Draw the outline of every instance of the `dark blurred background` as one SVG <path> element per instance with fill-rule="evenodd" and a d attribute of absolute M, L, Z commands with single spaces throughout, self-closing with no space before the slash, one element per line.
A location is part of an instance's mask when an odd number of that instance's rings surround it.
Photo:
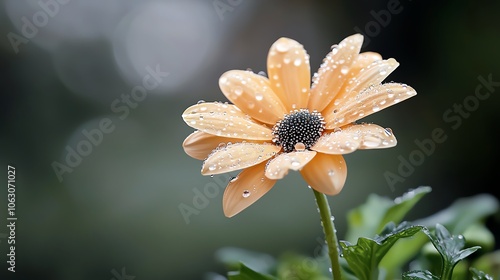
<path fill-rule="evenodd" d="M 0 6 L 1 159 L 2 166 L 13 165 L 16 170 L 16 274 L 7 272 L 7 228 L 0 225 L 1 279 L 128 279 L 204 279 L 208 271 L 225 272 L 213 257 L 218 248 L 232 246 L 261 251 L 276 257 L 290 249 L 311 256 L 322 233 L 313 196 L 298 173 L 291 173 L 258 202 L 234 218 L 228 219 L 222 214 L 222 195 L 228 176 L 205 177 L 200 175 L 201 163 L 184 154 L 180 143 L 193 130 L 185 125 L 180 116 L 184 109 L 200 100 L 226 101 L 218 87 L 218 77 L 227 70 L 252 68 L 255 72 L 266 71 L 266 58 L 270 45 L 281 36 L 290 37 L 302 43 L 310 55 L 312 72 L 316 71 L 331 45 L 354 33 L 362 32 L 366 36 L 363 51 L 372 50 L 396 59 L 402 64 L 387 80 L 407 83 L 417 90 L 417 97 L 363 119 L 394 129 L 399 145 L 389 150 L 360 151 L 346 156 L 349 172 L 345 188 L 340 195 L 330 198 L 340 237 L 345 231 L 345 214 L 374 193 L 394 198 L 411 188 L 423 185 L 431 186 L 433 190 L 409 217 L 422 217 L 446 207 L 459 197 L 492 192 L 498 181 L 498 110 L 500 86 L 500 1 L 261 1 L 239 0 L 190 1 L 76 0 L 3 0 Z M 416 141 L 431 139 L 434 129 L 441 129 L 446 138 L 420 158 Z M 7 224 L 7 186 L 2 184 L 0 220 Z M 184 217 L 179 209 L 182 205 L 193 207 L 192 215 Z M 403 161 L 415 162 L 406 172 L 397 171 Z M 498 220 L 492 218 L 487 224 L 499 235 Z M 212 191 L 206 200 L 197 199 L 197 194 Z M 388 172 L 400 177 L 391 183 L 386 178 Z M 140 100 L 128 99 L 133 92 Z M 147 90 L 143 81 L 149 75 Z M 83 155 L 73 155 L 79 148 Z"/>

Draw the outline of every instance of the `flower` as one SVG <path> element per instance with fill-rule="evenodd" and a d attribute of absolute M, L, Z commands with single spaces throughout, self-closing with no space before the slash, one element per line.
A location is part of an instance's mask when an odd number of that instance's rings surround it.
<path fill-rule="evenodd" d="M 244 169 L 230 181 L 223 195 L 223 212 L 228 217 L 232 217 L 256 201 L 271 189 L 277 181 L 282 178 L 291 170 L 299 171 L 311 188 L 328 195 L 338 194 L 344 186 L 347 174 L 346 164 L 342 155 L 361 149 L 376 149 L 396 146 L 396 139 L 391 130 L 371 123 L 354 123 L 360 119 L 415 95 L 415 90 L 405 84 L 395 83 L 380 83 L 400 64 L 394 59 L 383 60 L 379 53 L 369 52 L 359 53 L 363 40 L 362 34 L 354 34 L 335 45 L 323 61 L 317 73 L 313 75 L 311 84 L 309 57 L 302 45 L 292 39 L 280 38 L 271 46 L 267 60 L 268 77 L 245 70 L 232 70 L 225 73 L 219 79 L 220 89 L 232 104 L 217 102 L 202 102 L 186 109 L 182 116 L 186 123 L 197 130 L 186 138 L 183 144 L 184 151 L 193 158 L 204 160 L 201 173 L 205 175 L 219 174 Z"/>

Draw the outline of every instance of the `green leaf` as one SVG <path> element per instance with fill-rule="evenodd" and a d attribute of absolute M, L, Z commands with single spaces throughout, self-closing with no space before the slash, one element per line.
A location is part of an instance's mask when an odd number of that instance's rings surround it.
<path fill-rule="evenodd" d="M 424 271 L 416 270 L 414 271 L 410 271 L 403 274 L 403 280 L 439 280 L 439 278 L 428 271 Z"/>
<path fill-rule="evenodd" d="M 253 270 L 246 266 L 242 263 L 240 263 L 240 267 L 238 271 L 234 271 L 228 272 L 228 279 L 231 280 L 276 280 L 276 278 L 272 276 L 260 273 Z"/>
<path fill-rule="evenodd" d="M 429 187 L 423 186 L 416 189 L 407 192 L 401 196 L 394 199 L 394 204 L 388 209 L 381 222 L 377 231 L 378 233 L 388 222 L 400 223 L 404 217 L 414 206 L 423 196 L 431 192 L 431 188 Z"/>
<path fill-rule="evenodd" d="M 397 242 L 386 255 L 382 260 L 379 267 L 382 267 L 387 271 L 389 279 L 395 279 L 396 275 L 401 275 L 402 267 L 406 264 L 420 252 L 422 248 L 429 240 L 427 236 L 423 233 L 416 233 L 412 238 L 402 239 Z"/>
<path fill-rule="evenodd" d="M 482 223 L 478 223 L 474 224 L 471 224 L 463 233 L 464 238 L 465 236 L 466 242 L 466 247 L 476 246 L 480 246 L 483 252 L 488 251 L 493 251 L 495 244 L 495 238 L 492 232 Z"/>
<path fill-rule="evenodd" d="M 472 275 L 472 279 L 475 280 L 493 280 L 493 277 L 485 273 L 484 272 L 471 267 L 469 270 L 470 271 Z"/>
<path fill-rule="evenodd" d="M 346 234 L 346 240 L 353 242 L 358 238 L 364 236 L 373 236 L 379 233 L 387 223 L 392 222 L 397 224 L 401 222 L 404 217 L 423 196 L 431 191 L 431 187 L 419 187 L 419 188 L 412 190 L 393 200 L 373 194 L 370 195 L 365 203 L 349 212 L 347 217 L 348 223 L 348 230 Z"/>
<path fill-rule="evenodd" d="M 443 261 L 442 268 L 442 279 L 451 279 L 452 272 L 454 267 L 460 260 L 464 259 L 481 247 L 476 246 L 461 250 L 465 244 L 465 238 L 461 235 L 455 236 L 450 234 L 450 233 L 445 227 L 440 224 L 436 224 L 434 235 L 427 229 L 422 231 L 427 234 L 432 243 L 441 256 Z"/>
<path fill-rule="evenodd" d="M 407 223 L 403 223 L 397 227 L 393 223 L 389 223 L 383 230 L 381 234 L 373 239 L 365 238 L 363 237 L 359 238 L 356 245 L 352 245 L 348 242 L 344 241 L 340 243 L 343 250 L 343 255 L 355 275 L 361 280 L 378 279 L 378 266 L 381 260 L 393 245 L 400 239 L 412 236 L 424 228 L 420 226 L 408 226 Z"/>
<path fill-rule="evenodd" d="M 480 194 L 475 196 L 458 199 L 449 207 L 437 213 L 426 218 L 417 220 L 411 223 L 422 225 L 432 229 L 438 223 L 443 225 L 450 230 L 453 234 L 462 234 L 472 224 L 480 222 L 487 217 L 497 212 L 499 207 L 499 202 L 494 196 L 487 194 Z"/>

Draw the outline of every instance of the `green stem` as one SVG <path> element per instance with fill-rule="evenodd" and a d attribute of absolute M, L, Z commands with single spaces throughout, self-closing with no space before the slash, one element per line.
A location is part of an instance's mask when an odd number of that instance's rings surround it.
<path fill-rule="evenodd" d="M 317 191 L 313 189 L 321 219 L 326 241 L 328 248 L 328 252 L 331 263 L 332 274 L 334 280 L 341 280 L 342 278 L 339 257 L 338 242 L 330 208 L 328 202 L 326 195 Z"/>

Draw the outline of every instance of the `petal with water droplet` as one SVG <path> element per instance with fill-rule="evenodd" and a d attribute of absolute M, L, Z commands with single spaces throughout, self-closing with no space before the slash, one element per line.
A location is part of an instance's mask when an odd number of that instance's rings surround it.
<path fill-rule="evenodd" d="M 305 150 L 307 151 L 300 151 L 287 153 L 283 153 L 279 155 L 274 159 L 270 160 L 266 168 L 265 175 L 270 179 L 280 179 L 287 175 L 290 168 L 291 169 L 297 171 L 302 169 L 309 161 L 313 159 L 317 152 Z"/>
<path fill-rule="evenodd" d="M 234 143 L 236 144 L 227 145 L 221 148 L 215 149 L 204 162 L 202 168 L 201 173 L 204 175 L 209 175 L 225 173 L 250 167 L 262 162 L 272 157 L 278 153 L 281 148 L 278 146 L 270 144 L 242 143 Z"/>
<path fill-rule="evenodd" d="M 379 84 L 397 68 L 399 64 L 395 59 L 391 58 L 387 60 L 377 60 L 366 66 L 358 72 L 358 74 L 347 82 L 344 87 L 342 93 L 337 96 L 335 100 L 340 99 L 343 103 L 342 99 L 347 99 L 351 96 L 356 94 L 362 91 L 370 86 Z M 326 109 L 325 112 L 329 112 Z"/>
<path fill-rule="evenodd" d="M 304 167 L 300 172 L 307 183 L 315 190 L 328 195 L 336 195 L 341 191 L 345 183 L 347 175 L 347 167 L 343 156 L 339 155 L 331 155 L 318 153 L 309 164 Z"/>
<path fill-rule="evenodd" d="M 226 217 L 230 217 L 234 216 L 255 202 L 270 190 L 276 182 L 276 180 L 272 180 L 267 178 L 264 173 L 265 171 L 266 161 L 257 165 L 245 169 L 236 177 L 237 179 L 230 182 L 225 190 L 223 197 L 223 210 Z M 247 195 L 243 195 L 244 192 Z"/>
<path fill-rule="evenodd" d="M 272 140 L 272 132 L 269 128 L 254 121 L 234 105 L 222 103 L 203 103 L 194 105 L 185 110 L 182 116 L 185 122 L 190 126 L 201 131 L 214 135 L 233 138 L 255 140 Z"/>
<path fill-rule="evenodd" d="M 336 127 L 340 127 L 358 120 L 409 98 L 416 95 L 416 91 L 412 88 L 404 84 L 394 83 L 387 83 L 385 84 L 370 86 L 359 93 L 350 97 L 329 113 L 323 115 L 325 119 L 327 129 L 332 129 Z"/>
<path fill-rule="evenodd" d="M 384 128 L 375 124 L 364 123 L 362 124 L 357 124 L 344 126 L 338 131 L 324 134 L 311 149 L 318 152 L 329 154 L 345 154 L 353 152 L 358 149 L 376 149 L 393 147 L 397 144 L 397 140 L 390 129 Z"/>
<path fill-rule="evenodd" d="M 328 133 L 326 133 L 319 138 L 315 145 L 312 146 L 311 149 L 318 152 L 329 154 L 347 154 L 355 151 L 359 147 L 360 143 L 359 136 L 354 135 L 350 133 L 349 128 L 342 128 L 341 130 Z"/>
<path fill-rule="evenodd" d="M 390 129 L 379 126 L 375 124 L 358 124 L 350 126 L 350 133 L 356 135 L 360 135 L 360 145 L 358 149 L 375 149 L 388 148 L 396 146 L 397 141 L 394 135 Z"/>
<path fill-rule="evenodd" d="M 206 159 L 211 152 L 218 147 L 222 145 L 226 145 L 228 143 L 232 143 L 241 142 L 242 139 L 222 137 L 210 134 L 200 131 L 195 131 L 186 138 L 183 143 L 183 147 L 185 152 L 190 156 L 196 159 L 202 160 Z M 259 143 L 262 143 L 262 141 L 255 141 Z M 248 140 L 249 143 L 254 141 Z"/>
<path fill-rule="evenodd" d="M 253 73 L 249 71 L 236 70 L 232 70 L 223 74 L 219 80 L 219 85 L 222 91 L 229 100 L 244 112 L 248 114 L 255 119 L 265 123 L 273 125 L 288 112 L 281 101 L 271 88 L 269 80 L 265 77 Z"/>
<path fill-rule="evenodd" d="M 363 36 L 359 34 L 355 34 L 346 38 L 337 45 L 333 47 L 331 52 L 326 56 L 317 73 L 313 79 L 313 83 L 311 89 L 311 96 L 307 107 L 312 110 L 322 111 L 328 104 L 339 92 L 347 77 L 351 67 L 358 55 L 363 42 Z"/>
<path fill-rule="evenodd" d="M 270 82 L 273 90 L 285 105 L 288 110 L 306 108 L 309 96 L 310 80 L 310 73 L 309 56 L 306 52 L 301 44 L 294 40 L 287 38 L 280 38 L 271 46 L 267 60 L 267 65 Z"/>

